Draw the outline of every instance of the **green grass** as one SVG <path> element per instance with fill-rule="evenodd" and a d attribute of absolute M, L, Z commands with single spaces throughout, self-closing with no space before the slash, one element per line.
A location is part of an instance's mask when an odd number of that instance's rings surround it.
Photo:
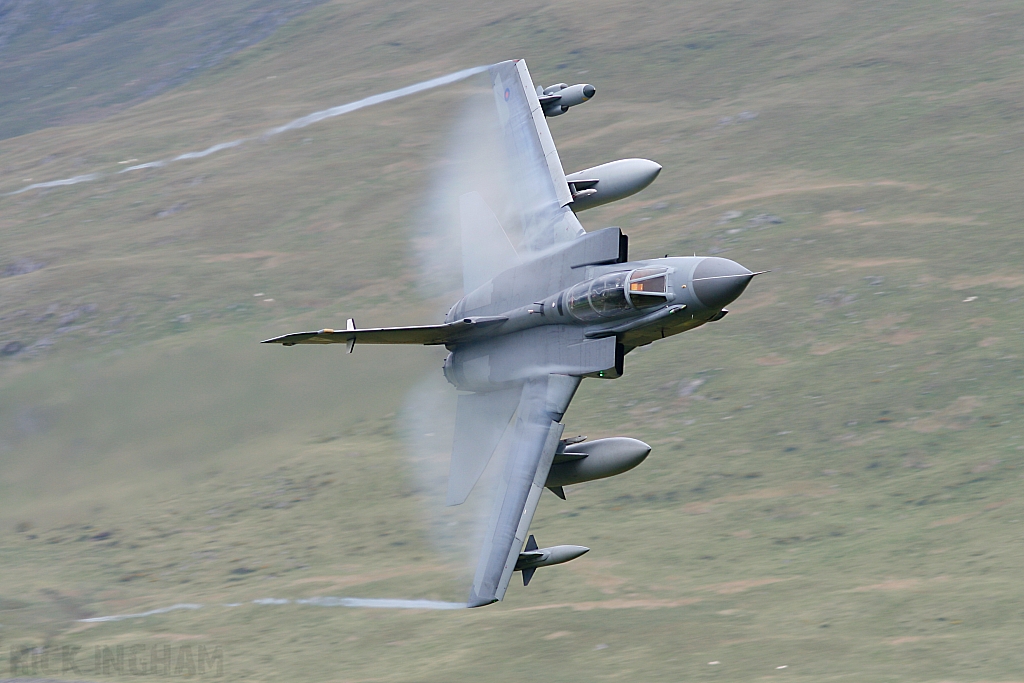
<path fill-rule="evenodd" d="M 443 352 L 427 348 L 261 348 L 262 337 L 356 320 L 362 325 L 433 322 L 448 300 L 422 301 L 410 235 L 464 88 L 432 91 L 201 159 L 71 187 L 0 197 L 1 270 L 18 259 L 47 264 L 36 272 L 0 279 L 0 344 L 18 340 L 29 348 L 0 364 L 0 647 L 81 645 L 82 678 L 117 679 L 91 670 L 94 645 L 221 645 L 225 678 L 419 681 L 552 679 L 1016 681 L 1024 665 L 1018 569 L 1024 559 L 1021 297 L 1021 11 L 1014 3 L 631 3 L 603 1 L 552 5 L 332 3 L 313 10 L 185 85 L 96 123 L 51 128 L 0 142 L 0 191 L 91 171 L 112 174 L 126 158 L 148 161 L 261 132 L 296 116 L 476 64 L 524 55 L 538 83 L 593 81 L 599 96 L 550 124 L 567 172 L 628 155 L 654 158 L 666 168 L 644 194 L 580 215 L 587 228 L 621 225 L 636 257 L 715 252 L 769 274 L 758 277 L 724 320 L 629 355 L 623 379 L 585 382 L 566 417 L 566 433 L 641 438 L 655 447 L 647 462 L 627 475 L 570 488 L 568 503 L 545 495 L 532 530 L 542 542 L 587 544 L 588 556 L 538 574 L 527 590 L 514 583 L 504 603 L 472 612 L 426 612 L 225 603 L 320 596 L 461 599 L 462 559 L 431 540 L 423 492 L 401 442 L 406 392 L 438 371 Z M 204 609 L 89 626 L 76 618 L 146 611 L 181 602 L 204 603 Z M 783 224 L 749 225 L 762 212 L 782 217 Z"/>

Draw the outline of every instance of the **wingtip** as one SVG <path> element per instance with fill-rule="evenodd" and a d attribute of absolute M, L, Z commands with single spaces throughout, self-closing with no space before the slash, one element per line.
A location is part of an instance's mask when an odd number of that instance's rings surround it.
<path fill-rule="evenodd" d="M 467 604 L 467 608 L 475 608 L 489 605 L 499 601 L 496 597 L 484 598 L 476 595 L 475 592 L 471 592 Z"/>
<path fill-rule="evenodd" d="M 259 343 L 264 344 L 280 344 L 284 346 L 294 346 L 296 342 L 290 342 L 285 340 L 289 335 L 264 340 Z"/>

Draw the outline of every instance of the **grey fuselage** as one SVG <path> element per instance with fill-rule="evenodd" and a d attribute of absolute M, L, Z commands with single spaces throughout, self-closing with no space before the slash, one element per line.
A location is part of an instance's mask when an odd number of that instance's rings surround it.
<path fill-rule="evenodd" d="M 741 294 L 754 274 L 739 264 L 724 258 L 712 257 L 668 257 L 585 267 L 585 277 L 583 281 L 525 305 L 500 313 L 504 321 L 491 325 L 464 341 L 468 342 L 509 334 L 536 327 L 552 325 L 583 327 L 585 336 L 592 339 L 615 336 L 626 352 L 659 339 L 683 332 L 723 317 L 723 308 Z M 471 306 L 475 293 L 470 293 L 451 308 L 446 317 L 446 324 L 472 318 Z M 650 282 L 647 292 L 642 288 Z"/>

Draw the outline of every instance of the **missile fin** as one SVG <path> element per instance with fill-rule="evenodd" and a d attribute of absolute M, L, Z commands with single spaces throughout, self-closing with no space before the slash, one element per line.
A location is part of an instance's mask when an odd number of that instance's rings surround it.
<path fill-rule="evenodd" d="M 525 552 L 529 552 L 534 551 L 538 549 L 538 545 L 535 540 L 534 535 L 531 534 L 528 540 L 524 549 Z"/>
<path fill-rule="evenodd" d="M 355 336 L 349 338 L 347 342 L 347 352 L 351 354 L 353 352 L 355 343 Z M 353 318 L 348 318 L 346 324 L 346 331 L 354 331 L 356 328 Z"/>
<path fill-rule="evenodd" d="M 532 578 L 537 568 L 529 568 L 522 570 L 522 574 L 523 582 L 524 587 L 528 585 Z"/>
<path fill-rule="evenodd" d="M 566 496 L 564 490 L 562 486 L 555 487 L 548 487 L 550 491 L 562 500 L 566 500 Z"/>

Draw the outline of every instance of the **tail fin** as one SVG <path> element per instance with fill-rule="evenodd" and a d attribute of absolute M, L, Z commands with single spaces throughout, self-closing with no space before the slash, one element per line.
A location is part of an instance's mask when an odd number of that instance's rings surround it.
<path fill-rule="evenodd" d="M 497 218 L 478 192 L 471 192 L 461 196 L 459 200 L 463 265 L 464 294 L 470 293 L 503 271 L 517 264 L 520 258 Z"/>

